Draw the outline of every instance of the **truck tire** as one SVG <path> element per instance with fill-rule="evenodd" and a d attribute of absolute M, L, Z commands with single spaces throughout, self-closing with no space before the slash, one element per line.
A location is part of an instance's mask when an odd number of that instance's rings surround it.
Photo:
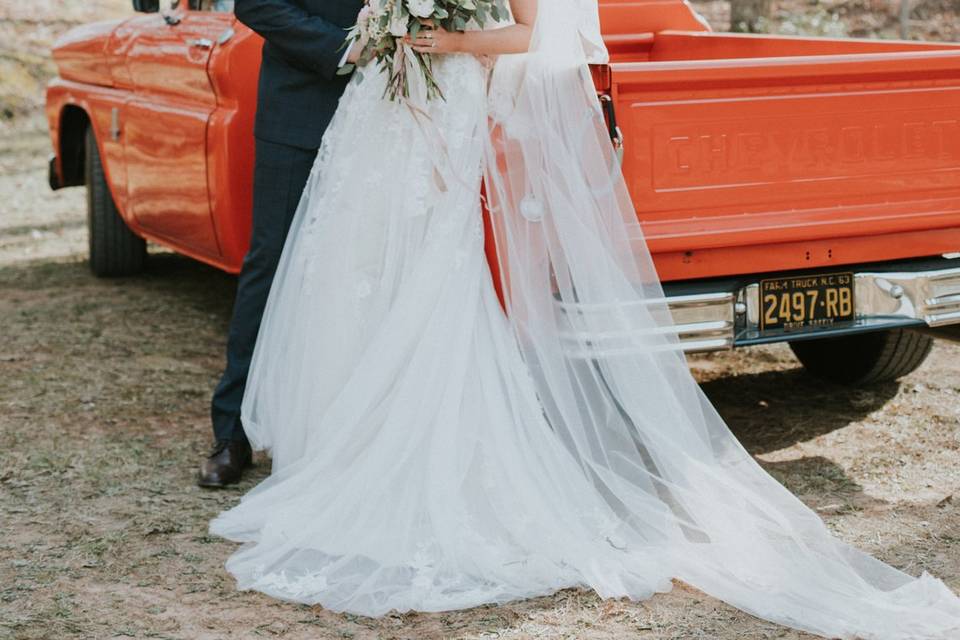
<path fill-rule="evenodd" d="M 132 232 L 128 227 L 118 211 L 107 183 L 97 143 L 92 128 L 88 128 L 86 133 L 84 170 L 87 194 L 89 248 L 89 262 L 92 272 L 99 277 L 116 277 L 136 274 L 143 269 L 146 258 L 146 241 Z"/>
<path fill-rule="evenodd" d="M 930 336 L 909 329 L 894 329 L 847 336 L 790 342 L 793 353 L 810 373 L 825 380 L 852 386 L 869 385 L 898 379 L 916 370 L 928 356 L 935 340 Z"/>

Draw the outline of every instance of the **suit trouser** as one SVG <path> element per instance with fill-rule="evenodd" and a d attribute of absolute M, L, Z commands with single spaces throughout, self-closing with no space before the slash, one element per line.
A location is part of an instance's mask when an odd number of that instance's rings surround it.
<path fill-rule="evenodd" d="M 245 440 L 240 411 L 252 356 L 269 292 L 288 232 L 317 154 L 317 149 L 303 149 L 256 139 L 251 245 L 242 265 L 228 337 L 226 369 L 213 395 L 212 406 L 213 431 L 217 440 Z"/>

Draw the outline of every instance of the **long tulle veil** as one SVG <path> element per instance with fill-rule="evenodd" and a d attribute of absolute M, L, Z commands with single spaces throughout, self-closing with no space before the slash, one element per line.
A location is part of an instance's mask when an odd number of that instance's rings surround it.
<path fill-rule="evenodd" d="M 765 472 L 742 447 L 698 387 L 681 352 L 663 292 L 610 142 L 586 61 L 602 56 L 595 0 L 541 0 L 530 53 L 500 58 L 494 68 L 490 86 L 491 123 L 487 157 L 486 184 L 508 313 L 550 425 L 623 521 L 621 545 L 629 551 L 655 552 L 677 578 L 755 615 L 827 637 L 889 639 L 960 637 L 960 600 L 943 583 L 926 574 L 916 579 L 836 540 L 818 517 Z M 622 595 L 623 589 L 610 585 L 610 594 Z"/>

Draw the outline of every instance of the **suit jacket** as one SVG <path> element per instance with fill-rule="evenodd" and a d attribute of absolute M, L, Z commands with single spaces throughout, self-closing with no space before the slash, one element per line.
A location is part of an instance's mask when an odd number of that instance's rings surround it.
<path fill-rule="evenodd" d="M 354 24 L 364 0 L 235 0 L 235 12 L 238 19 L 264 38 L 255 134 L 258 138 L 272 142 L 308 149 L 317 149 L 348 81 L 348 77 L 336 76 L 347 29 Z"/>

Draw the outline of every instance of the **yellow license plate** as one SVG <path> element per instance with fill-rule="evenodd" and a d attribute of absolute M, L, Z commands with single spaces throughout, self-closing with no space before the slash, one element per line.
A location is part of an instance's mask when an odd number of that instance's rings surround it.
<path fill-rule="evenodd" d="M 829 273 L 816 275 L 806 275 L 767 279 L 760 282 L 760 327 L 762 331 L 795 330 L 816 327 L 828 327 L 838 324 L 852 322 L 855 318 L 854 291 L 854 273 Z"/>

